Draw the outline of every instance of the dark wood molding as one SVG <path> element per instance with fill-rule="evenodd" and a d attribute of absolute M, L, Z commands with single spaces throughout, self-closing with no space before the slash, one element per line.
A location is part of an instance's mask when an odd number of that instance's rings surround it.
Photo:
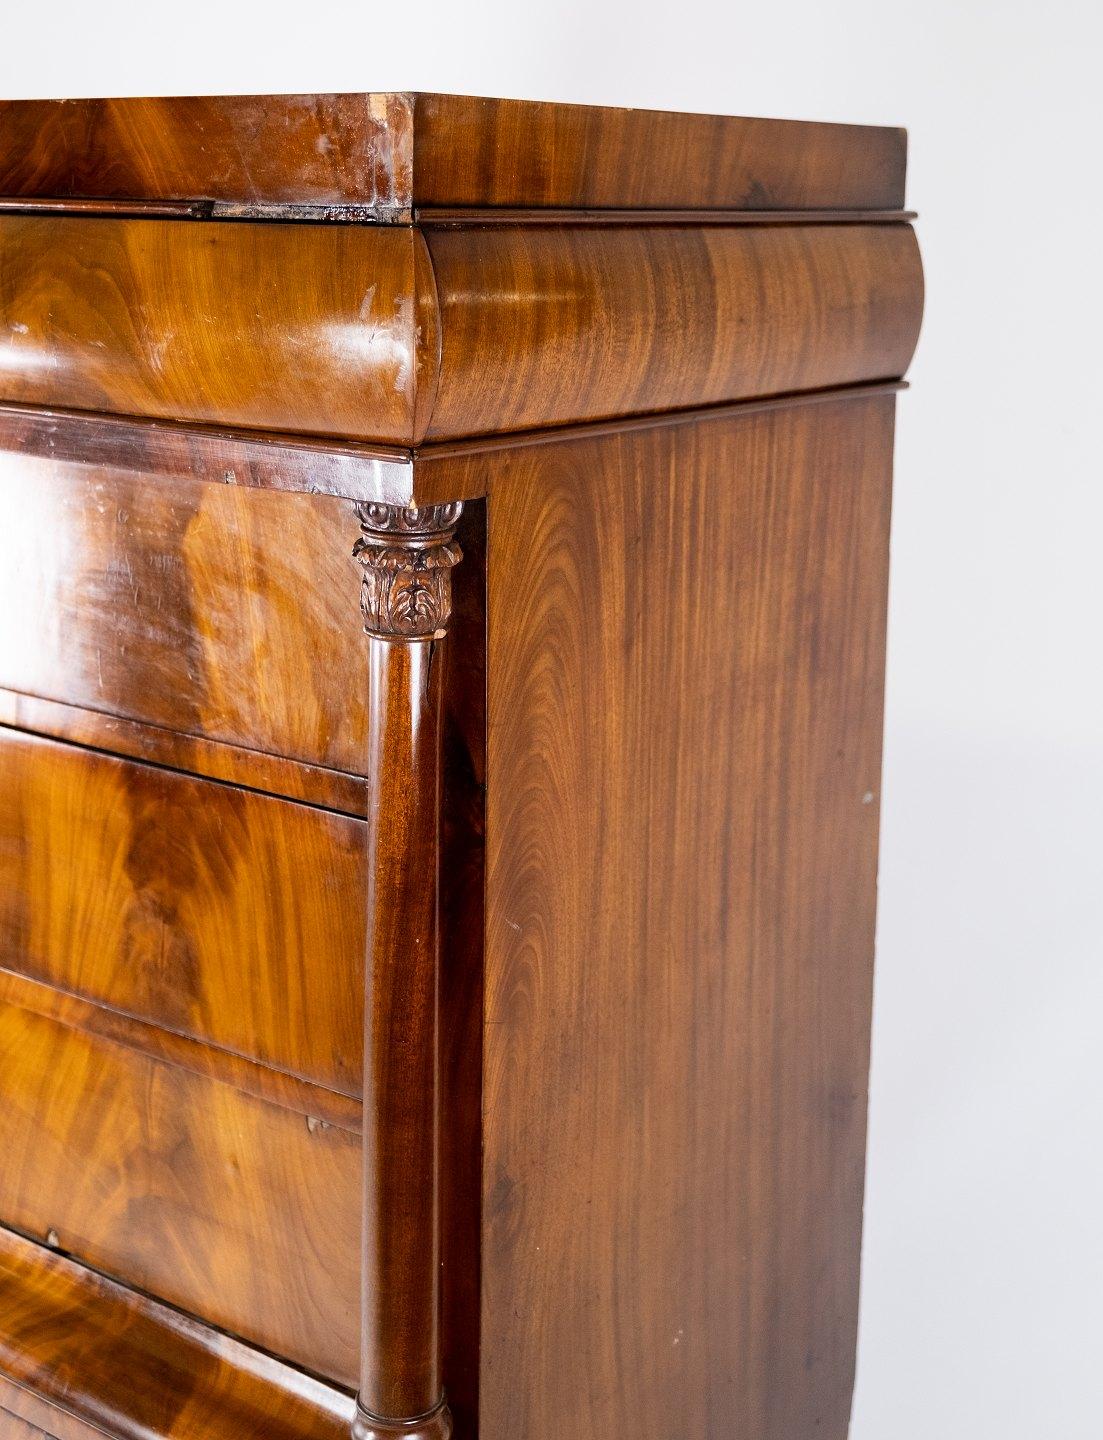
<path fill-rule="evenodd" d="M 363 531 L 354 552 L 364 571 L 360 602 L 370 648 L 369 851 L 363 1140 L 364 1182 L 361 1361 L 355 1440 L 445 1440 L 453 1428 L 442 1381 L 442 1182 L 441 1178 L 442 1074 L 440 937 L 440 862 L 442 838 L 442 644 L 451 610 L 451 572 L 461 556 L 453 537 L 463 506 L 458 503 L 415 509 L 365 504 L 357 509 Z"/>
<path fill-rule="evenodd" d="M 204 219 L 212 217 L 213 209 L 211 202 L 135 199 L 131 200 L 91 199 L 72 197 L 16 197 L 0 196 L 0 214 L 42 214 L 96 216 L 111 216 L 127 218 Z"/>
<path fill-rule="evenodd" d="M 913 223 L 918 217 L 915 211 L 893 209 L 745 210 L 721 209 L 573 209 L 549 207 L 452 207 L 424 205 L 414 211 L 412 217 L 388 222 L 430 228 L 483 228 L 506 225 L 598 225 L 602 226 L 707 225 L 737 226 L 758 225 L 816 225 Z M 278 223 L 287 222 L 349 224 L 382 223 L 378 211 L 359 205 L 322 205 L 257 202 L 251 204 L 209 201 L 99 200 L 68 197 L 37 197 L 15 198 L 0 196 L 0 214 L 46 214 L 194 220 L 225 220 L 246 219 Z"/>
<path fill-rule="evenodd" d="M 214 426 L 60 407 L 43 407 L 9 402 L 0 405 L 0 463 L 61 474 L 68 467 L 90 467 L 128 473 L 157 481 L 199 480 L 234 487 L 325 495 L 357 501 L 371 501 L 402 506 L 415 503 L 411 450 L 221 425 Z"/>
<path fill-rule="evenodd" d="M 529 448 L 622 435 L 626 436 L 650 430 L 721 422 L 768 411 L 810 405 L 861 400 L 874 395 L 898 393 L 909 389 L 909 382 L 901 379 L 784 394 L 724 404 L 680 409 L 599 421 L 449 441 L 430 441 L 411 451 L 419 480 L 432 490 L 456 483 L 466 498 L 492 494 L 495 470 L 492 466 L 458 469 L 446 479 L 442 471 L 446 461 L 473 460 Z"/>
<path fill-rule="evenodd" d="M 874 382 L 512 432 L 425 442 L 415 448 L 400 449 L 290 435 L 10 404 L 0 405 L 0 474 L 7 463 L 59 475 L 76 475 L 82 467 L 137 475 L 156 483 L 191 479 L 253 489 L 327 495 L 360 503 L 415 509 L 488 495 L 494 469 L 471 464 L 444 477 L 441 462 L 528 447 L 676 425 L 703 423 L 774 408 L 827 402 L 907 389 L 904 379 Z"/>
<path fill-rule="evenodd" d="M 671 226 L 706 225 L 727 227 L 889 224 L 909 224 L 917 219 L 917 212 L 899 209 L 885 210 L 823 210 L 625 209 L 596 209 L 530 208 L 526 209 L 422 206 L 415 212 L 415 222 L 422 229 L 459 229 L 507 226 Z"/>

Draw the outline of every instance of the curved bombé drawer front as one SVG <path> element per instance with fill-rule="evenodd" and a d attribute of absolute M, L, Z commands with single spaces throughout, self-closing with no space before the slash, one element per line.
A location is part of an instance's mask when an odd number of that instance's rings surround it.
<path fill-rule="evenodd" d="M 0 399 L 23 403 L 248 427 L 404 442 L 411 436 L 423 357 L 433 357 L 432 313 L 421 315 L 433 290 L 416 273 L 428 263 L 413 231 L 405 227 L 217 222 L 0 215 L 0 334 L 4 339 Z"/>
<path fill-rule="evenodd" d="M 923 276 L 914 235 L 903 223 L 650 224 L 464 225 L 435 228 L 0 215 L 0 400 L 342 438 L 396 446 L 720 403 L 901 377 L 917 342 Z"/>
<path fill-rule="evenodd" d="M 159 1053 L 169 1043 L 158 1031 L 195 1040 L 186 1062 L 205 1070 L 235 1071 L 234 1056 L 259 1064 L 237 1066 L 261 1092 L 293 1076 L 351 1099 L 339 1103 L 347 1111 L 359 1095 L 362 1075 L 362 1012 L 366 858 L 364 821 L 0 728 L 0 968 L 31 980 L 30 993 L 79 997 L 93 1006 L 69 1005 L 80 1021 Z M 14 979 L 5 988 L 21 996 L 29 986 Z"/>
<path fill-rule="evenodd" d="M 351 552 L 360 532 L 353 501 L 54 458 L 0 447 L 0 687 L 259 752 L 362 776 L 367 766 L 368 646 L 359 609 L 360 574 Z"/>

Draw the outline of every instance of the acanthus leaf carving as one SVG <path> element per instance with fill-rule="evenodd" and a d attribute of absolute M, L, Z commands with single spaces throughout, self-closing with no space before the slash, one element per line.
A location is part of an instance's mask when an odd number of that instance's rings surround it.
<path fill-rule="evenodd" d="M 362 567 L 361 604 L 366 633 L 389 640 L 420 640 L 443 636 L 451 610 L 451 571 L 463 554 L 452 537 L 463 508 L 461 503 L 416 507 L 404 507 L 368 502 L 355 507 L 363 531 L 352 552 Z"/>

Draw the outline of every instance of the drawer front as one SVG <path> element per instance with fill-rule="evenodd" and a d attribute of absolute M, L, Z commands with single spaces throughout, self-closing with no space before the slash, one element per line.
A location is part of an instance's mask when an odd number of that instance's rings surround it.
<path fill-rule="evenodd" d="M 170 220 L 0 215 L 0 334 L 4 335 L 5 363 L 0 372 L 0 398 L 21 403 L 408 444 L 413 438 L 418 371 L 435 360 L 435 310 L 415 307 L 415 270 L 428 264 L 416 233 L 407 227 L 290 224 L 186 223 Z"/>
<path fill-rule="evenodd" d="M 0 727 L 0 966 L 171 1030 L 354 1096 L 359 1093 L 362 1067 L 362 1014 L 366 852 L 364 821 L 26 735 Z"/>
<path fill-rule="evenodd" d="M 351 551 L 360 531 L 352 502 L 327 496 L 270 492 L 204 481 L 57 462 L 0 450 L 0 686 L 253 750 L 360 774 L 366 769 L 367 650 L 358 603 L 360 576 Z"/>
<path fill-rule="evenodd" d="M 413 229 L 387 226 L 263 225 L 0 215 L 0 333 L 6 337 L 0 401 L 354 439 L 395 446 L 726 402 L 901 376 L 914 352 L 922 303 L 922 271 L 914 235 L 905 224 L 649 225 L 462 225 Z"/>
<path fill-rule="evenodd" d="M 4 1440 L 53 1440 L 53 1438 L 29 1423 L 12 1414 L 6 1410 L 0 1408 L 0 1437 Z"/>
<path fill-rule="evenodd" d="M 788 225 L 770 226 L 510 226 L 432 231 L 428 238 L 440 307 L 442 347 L 439 388 L 425 438 L 431 440 L 715 404 L 898 377 L 906 369 L 918 337 L 922 276 L 915 236 L 906 225 Z"/>
<path fill-rule="evenodd" d="M 275 1440 L 349 1440 L 355 1402 L 349 1396 L 223 1334 L 196 1325 L 174 1310 L 10 1230 L 0 1230 L 0 1422 L 7 1411 L 60 1440 Z M 0 1425 L 2 1440 L 10 1434 Z"/>
<path fill-rule="evenodd" d="M 249 1096 L 229 1085 L 179 1069 L 12 1005 L 0 1005 L 0 1071 L 4 1080 L 0 1113 L 0 1222 L 48 1242 L 105 1272 L 342 1384 L 355 1384 L 358 1347 L 358 1256 L 360 1229 L 360 1145 L 354 1134 Z"/>

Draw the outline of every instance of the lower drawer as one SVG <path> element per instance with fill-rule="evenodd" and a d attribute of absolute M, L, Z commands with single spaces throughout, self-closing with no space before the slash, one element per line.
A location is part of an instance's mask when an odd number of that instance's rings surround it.
<path fill-rule="evenodd" d="M 177 1312 L 10 1230 L 0 1229 L 0 1440 L 43 1434 L 61 1440 L 326 1440 L 349 1440 L 355 1403 L 347 1393 Z"/>
<path fill-rule="evenodd" d="M 361 1084 L 365 863 L 365 824 L 360 820 L 0 728 L 0 966 L 183 1035 L 229 1050 L 355 1098 Z"/>
<path fill-rule="evenodd" d="M 0 1409 L 0 1440 L 54 1440 L 52 1437 L 25 1421 L 5 1410 Z"/>
<path fill-rule="evenodd" d="M 352 1133 L 8 1003 L 0 1006 L 0 1223 L 34 1236 L 134 1286 L 341 1384 L 356 1385 L 359 1330 L 360 1144 Z"/>

